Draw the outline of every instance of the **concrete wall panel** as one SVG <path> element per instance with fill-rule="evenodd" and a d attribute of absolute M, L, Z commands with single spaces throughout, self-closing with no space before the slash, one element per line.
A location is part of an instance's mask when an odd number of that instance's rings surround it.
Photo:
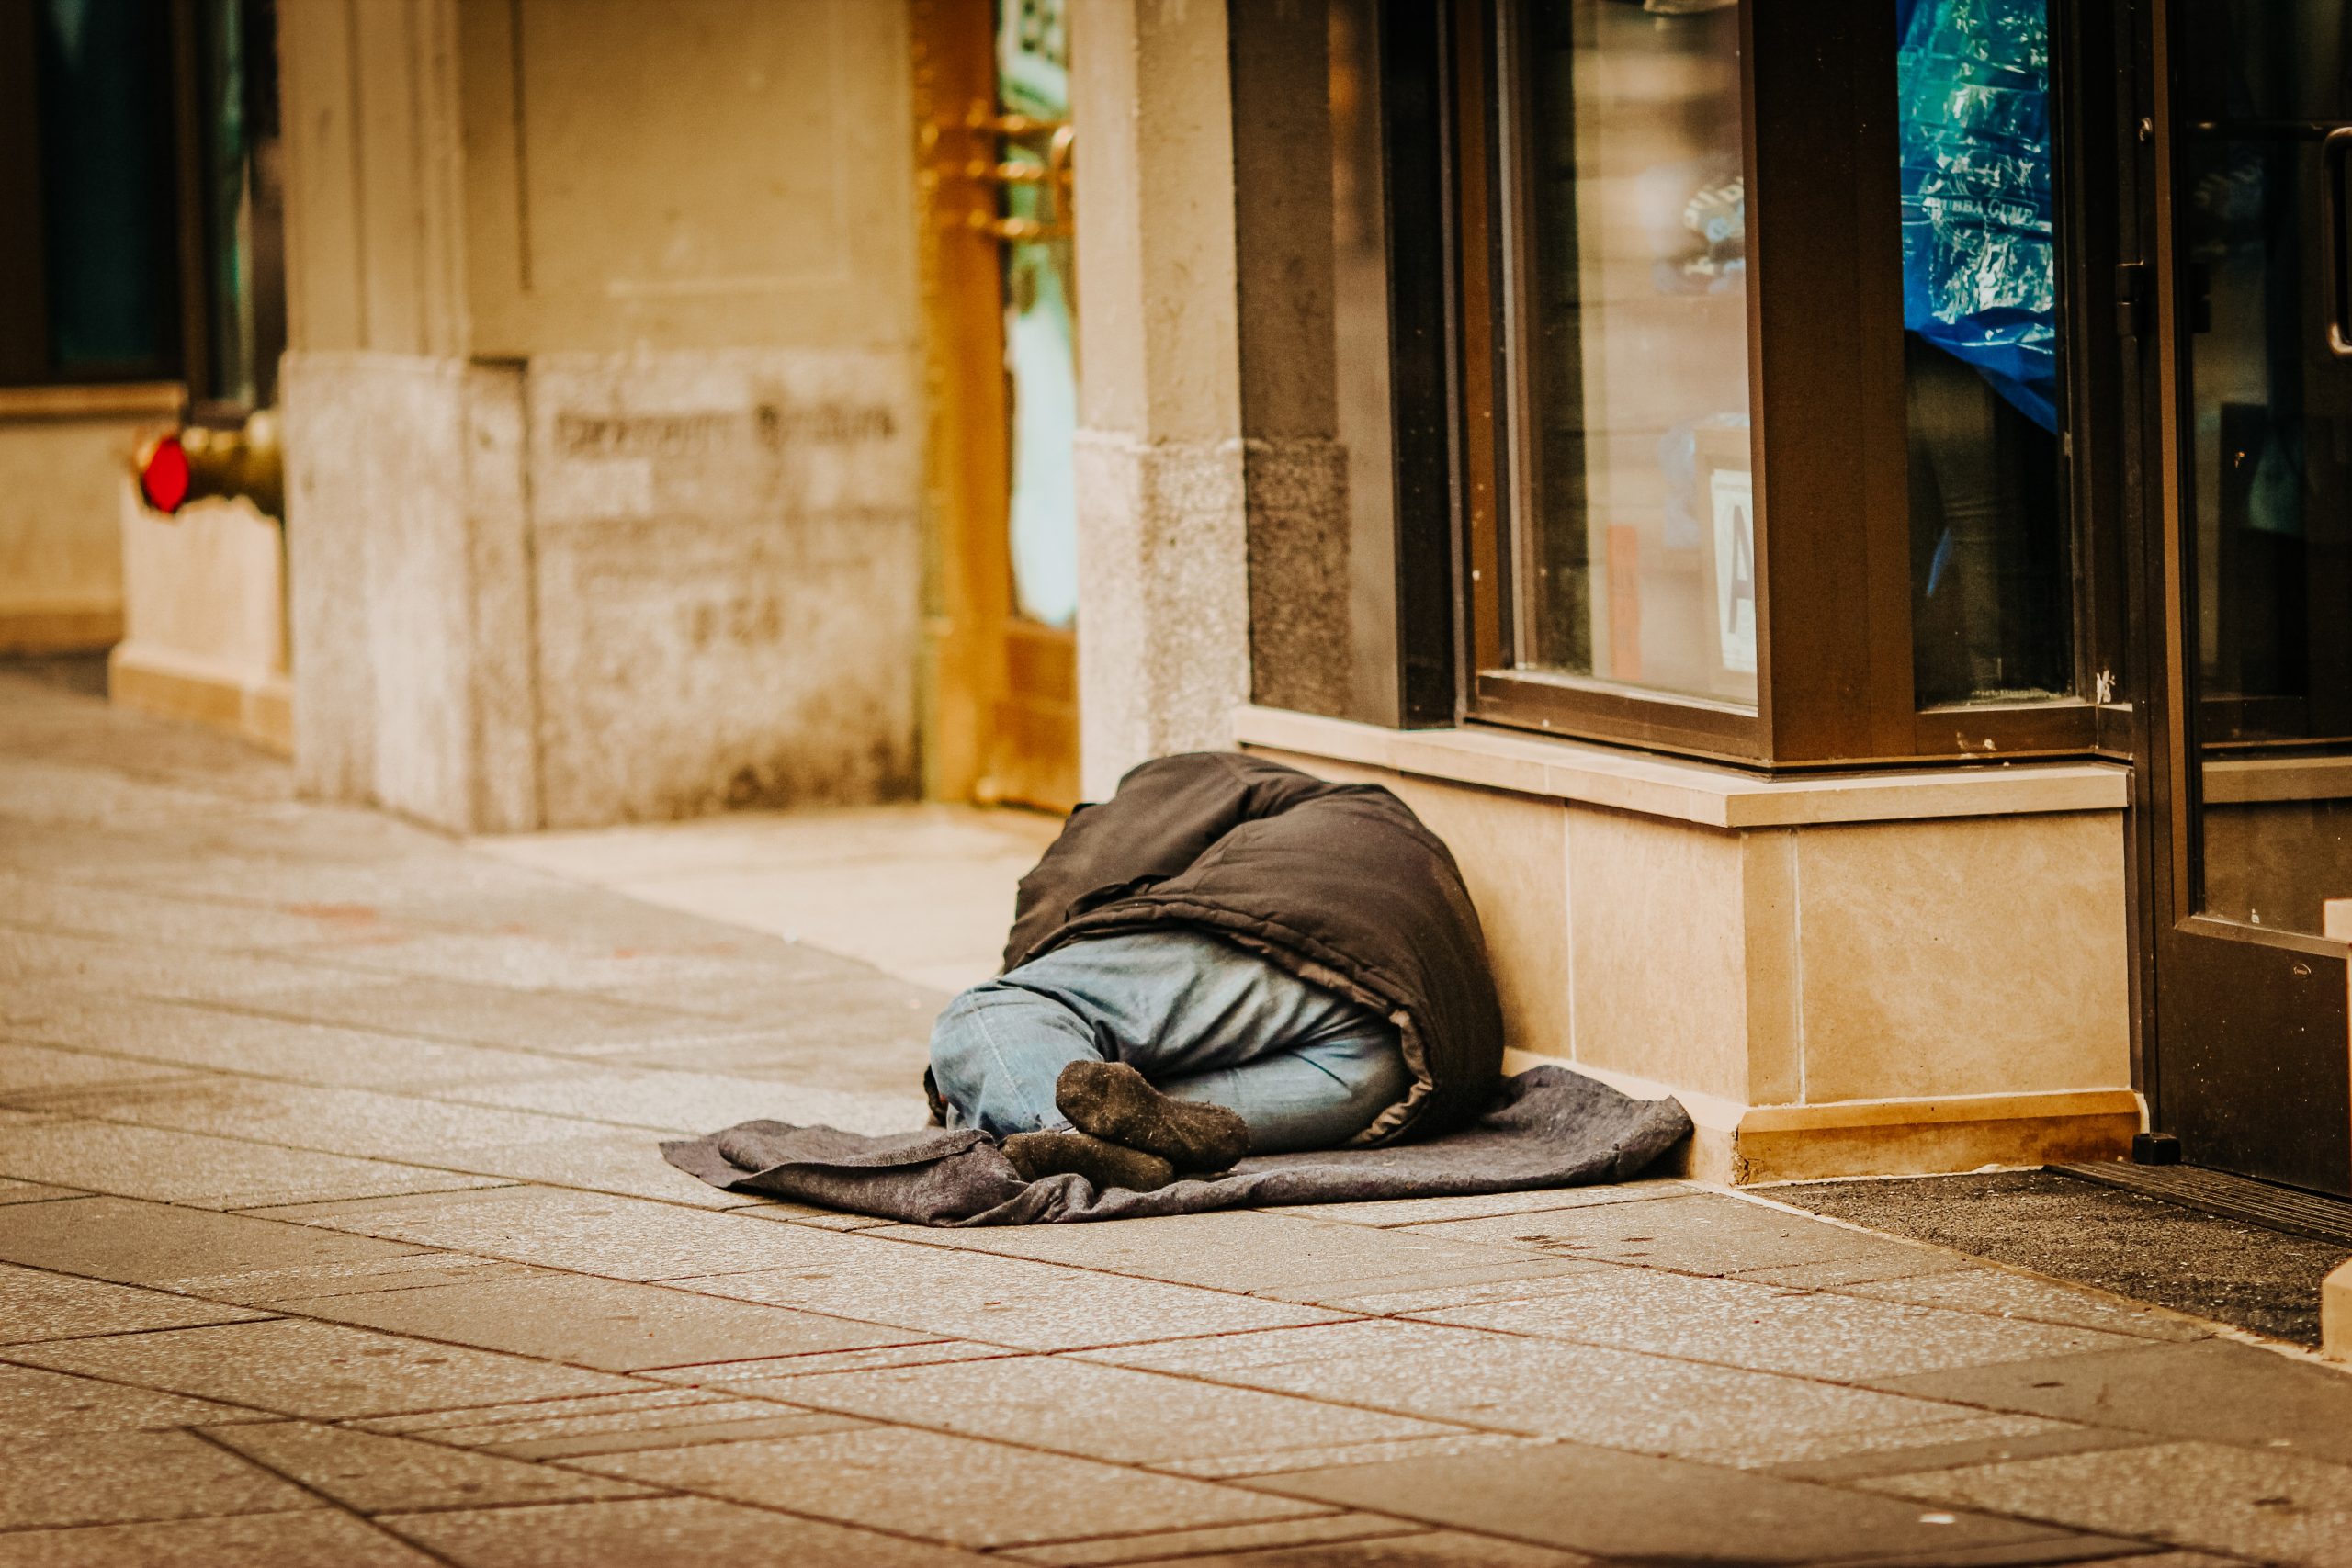
<path fill-rule="evenodd" d="M 1805 1100 L 2086 1089 L 2130 1083 L 2127 892 L 2122 835 L 2108 812 L 1846 826 L 1811 829 L 1797 838 Z"/>
<path fill-rule="evenodd" d="M 1575 1018 L 1575 1060 L 1736 1100 L 1748 1099 L 1747 940 L 1741 840 L 1733 833 L 1581 807 L 1566 810 L 1570 981 Z"/>
<path fill-rule="evenodd" d="M 471 6 L 462 19 L 470 299 L 477 352 L 912 344 L 917 330 L 910 50 L 905 6 L 865 0 L 521 0 L 521 4 Z"/>
<path fill-rule="evenodd" d="M 282 9 L 294 340 L 285 383 L 299 767 L 305 787 L 470 830 L 573 826 L 794 800 L 863 800 L 905 793 L 912 779 L 921 581 L 913 153 L 906 8 L 865 0 L 320 0 Z"/>
<path fill-rule="evenodd" d="M 682 816 L 725 807 L 868 800 L 912 792 L 919 618 L 920 488 L 912 362 L 899 354 L 780 353 L 614 357 L 553 355 L 534 360 L 530 376 L 530 467 L 537 533 L 537 638 L 546 822 L 554 826 Z"/>
<path fill-rule="evenodd" d="M 107 646 L 120 633 L 124 593 L 119 514 L 122 479 L 141 430 L 168 421 L 156 415 L 0 421 L 0 650 Z"/>

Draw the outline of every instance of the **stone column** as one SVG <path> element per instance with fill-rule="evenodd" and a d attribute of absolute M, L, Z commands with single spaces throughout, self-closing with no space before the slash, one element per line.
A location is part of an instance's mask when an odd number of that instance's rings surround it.
<path fill-rule="evenodd" d="M 1226 7 L 1221 0 L 1076 0 L 1071 12 L 1071 116 L 1080 138 L 1076 161 L 1076 267 L 1080 291 L 1080 415 L 1075 457 L 1080 602 L 1079 663 L 1083 791 L 1091 798 L 1108 794 L 1124 771 L 1157 754 L 1230 744 L 1229 712 L 1250 695 L 1250 545 L 1245 497 L 1236 277 L 1233 140 Z"/>
<path fill-rule="evenodd" d="M 1293 0 L 1282 5 L 1231 7 L 1239 362 L 1250 545 L 1250 608 L 1253 698 L 1261 705 L 1351 716 L 1350 454 L 1340 440 L 1329 20 L 1324 0 Z"/>
<path fill-rule="evenodd" d="M 580 827 L 746 806 L 870 801 L 913 793 L 920 624 L 922 413 L 916 347 L 914 141 L 905 9 L 867 0 L 718 0 L 692 13 L 634 0 L 376 0 L 280 6 L 280 54 L 288 159 L 289 352 L 284 378 L 297 768 L 306 792 L 376 804 L 458 831 Z"/>
<path fill-rule="evenodd" d="M 527 617 L 482 612 L 477 599 L 514 599 L 520 568 L 516 553 L 472 536 L 524 525 L 518 510 L 494 510 L 492 528 L 477 530 L 476 478 L 508 470 L 492 490 L 516 491 L 513 409 L 520 396 L 513 371 L 473 370 L 467 358 L 457 7 L 453 0 L 405 0 L 385 6 L 288 6 L 281 13 L 283 119 L 288 130 L 288 349 L 282 382 L 288 488 L 288 563 L 298 782 L 307 794 L 374 803 L 443 826 L 490 829 L 535 824 L 537 784 L 532 749 L 512 743 L 531 728 Z"/>

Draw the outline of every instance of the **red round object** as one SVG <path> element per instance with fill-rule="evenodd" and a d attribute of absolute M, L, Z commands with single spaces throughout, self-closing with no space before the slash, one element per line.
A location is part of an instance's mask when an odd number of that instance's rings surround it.
<path fill-rule="evenodd" d="M 142 496 L 151 507 L 167 514 L 175 513 L 187 498 L 191 477 L 188 458 L 181 441 L 175 436 L 165 436 L 157 441 L 142 467 L 139 478 Z"/>

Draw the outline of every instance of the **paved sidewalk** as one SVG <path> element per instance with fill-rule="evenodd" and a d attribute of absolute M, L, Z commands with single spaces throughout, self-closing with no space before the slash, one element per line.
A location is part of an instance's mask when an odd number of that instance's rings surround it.
<path fill-rule="evenodd" d="M 1060 819 L 1035 811 L 924 804 L 873 807 L 744 812 L 691 820 L 581 831 L 508 835 L 475 840 L 474 846 L 504 860 L 729 924 L 810 943 L 920 985 L 952 993 L 981 982 L 998 971 L 1021 879 L 1058 834 Z"/>
<path fill-rule="evenodd" d="M 284 770 L 233 746 L 0 673 L 0 1567 L 146 1564 L 1072 1565 L 1181 1559 L 1199 1568 L 1534 1568 L 1591 1562 L 2352 1563 L 2352 1379 L 2182 1317 L 1734 1196 L 1675 1184 L 996 1232 L 924 1232 L 711 1192 L 661 1163 L 653 1139 L 763 1113 L 884 1129 L 921 1120 L 912 1086 L 936 993 L 819 950 L 563 881 L 372 814 L 292 803 Z"/>

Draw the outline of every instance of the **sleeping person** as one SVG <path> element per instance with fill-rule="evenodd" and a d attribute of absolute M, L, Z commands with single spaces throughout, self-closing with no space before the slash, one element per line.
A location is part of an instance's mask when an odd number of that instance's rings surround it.
<path fill-rule="evenodd" d="M 1127 774 L 1110 801 L 1080 807 L 1021 887 L 1002 974 L 958 996 L 935 1023 L 925 1082 L 936 1120 L 991 1134 L 1024 1179 L 1074 1172 L 1101 1188 L 1152 1190 L 1184 1175 L 1221 1171 L 1247 1155 L 1375 1145 L 1445 1131 L 1475 1118 L 1494 1097 L 1501 1073 L 1502 1025 L 1479 922 L 1452 855 L 1397 797 L 1381 786 L 1333 784 L 1259 757 L 1197 752 L 1149 761 Z"/>

